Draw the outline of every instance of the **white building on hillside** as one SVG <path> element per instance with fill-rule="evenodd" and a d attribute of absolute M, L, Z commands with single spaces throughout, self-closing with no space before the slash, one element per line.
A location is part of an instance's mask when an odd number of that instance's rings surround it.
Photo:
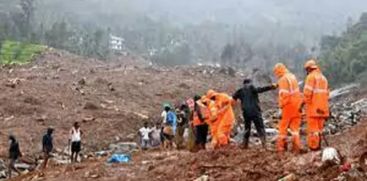
<path fill-rule="evenodd" d="M 125 50 L 125 39 L 123 38 L 111 35 L 110 36 L 110 48 L 115 51 L 121 51 Z"/>

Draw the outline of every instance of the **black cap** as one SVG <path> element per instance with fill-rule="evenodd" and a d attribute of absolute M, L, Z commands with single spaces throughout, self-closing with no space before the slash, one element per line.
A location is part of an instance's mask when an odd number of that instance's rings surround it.
<path fill-rule="evenodd" d="M 252 80 L 250 79 L 244 79 L 243 84 L 248 84 L 252 82 Z"/>
<path fill-rule="evenodd" d="M 197 95 L 194 96 L 194 101 L 197 101 L 201 99 L 201 96 Z"/>
<path fill-rule="evenodd" d="M 47 130 L 48 135 L 49 134 L 52 134 L 54 130 L 53 128 L 49 127 Z"/>
<path fill-rule="evenodd" d="M 9 140 L 16 141 L 15 136 L 13 135 L 9 135 Z"/>

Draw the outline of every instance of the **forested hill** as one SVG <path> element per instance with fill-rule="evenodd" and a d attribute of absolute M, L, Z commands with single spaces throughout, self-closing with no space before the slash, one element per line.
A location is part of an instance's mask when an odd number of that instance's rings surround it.
<path fill-rule="evenodd" d="M 362 81 L 366 86 L 367 80 L 367 13 L 364 13 L 356 24 L 352 25 L 340 36 L 326 36 L 322 38 L 321 47 L 322 53 L 321 58 L 326 75 L 330 78 L 332 84 L 337 85 L 344 84 L 342 83 L 358 82 Z"/>
<path fill-rule="evenodd" d="M 159 65 L 175 65 L 205 63 L 215 63 L 242 68 L 257 68 L 270 70 L 275 63 L 281 61 L 287 64 L 294 71 L 302 72 L 302 63 L 309 57 L 319 55 L 319 45 L 321 37 L 326 34 L 331 35 L 339 35 L 349 26 L 357 22 L 367 4 L 366 0 L 336 0 L 332 1 L 324 0 L 225 0 L 188 0 L 182 1 L 162 0 L 18 0 L 0 0 L 0 40 L 9 40 L 24 41 L 39 44 L 45 44 L 49 46 L 70 51 L 75 54 L 109 60 L 111 53 L 109 49 L 109 33 L 121 37 L 125 40 L 126 51 L 146 58 Z"/>

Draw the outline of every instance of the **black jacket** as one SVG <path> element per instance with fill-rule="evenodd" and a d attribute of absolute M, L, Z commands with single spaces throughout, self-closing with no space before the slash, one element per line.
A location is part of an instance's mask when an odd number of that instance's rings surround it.
<path fill-rule="evenodd" d="M 43 147 L 43 151 L 45 152 L 49 152 L 48 153 L 52 151 L 53 147 L 53 140 L 52 135 L 48 134 L 45 134 L 43 137 L 42 143 Z"/>
<path fill-rule="evenodd" d="M 11 159 L 15 159 L 15 160 L 19 158 L 21 155 L 20 148 L 19 150 L 19 145 L 17 141 L 12 141 L 10 145 L 9 152 L 9 158 Z"/>
<path fill-rule="evenodd" d="M 255 87 L 251 84 L 245 84 L 244 87 L 236 91 L 234 95 L 233 94 L 233 99 L 237 100 L 241 100 L 243 115 L 248 118 L 257 116 L 261 116 L 261 109 L 259 105 L 260 101 L 259 102 L 258 94 L 261 93 L 274 89 L 274 87 L 272 86 L 259 87 Z"/>

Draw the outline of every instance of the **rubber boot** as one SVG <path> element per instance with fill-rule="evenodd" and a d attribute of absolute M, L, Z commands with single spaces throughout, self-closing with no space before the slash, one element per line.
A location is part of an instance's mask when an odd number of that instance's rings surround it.
<path fill-rule="evenodd" d="M 244 138 L 243 143 L 242 141 L 241 148 L 244 149 L 248 149 L 249 139 Z"/>
<path fill-rule="evenodd" d="M 265 136 L 261 136 L 260 138 L 261 142 L 263 148 L 266 149 L 266 137 Z"/>

